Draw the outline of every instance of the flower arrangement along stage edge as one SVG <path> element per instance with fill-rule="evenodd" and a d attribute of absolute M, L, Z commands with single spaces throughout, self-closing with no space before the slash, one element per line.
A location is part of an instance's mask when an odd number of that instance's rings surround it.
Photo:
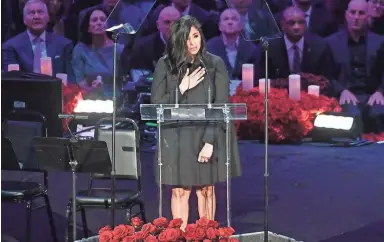
<path fill-rule="evenodd" d="M 181 231 L 182 219 L 174 219 L 170 221 L 163 217 L 157 218 L 151 223 L 143 224 L 140 218 L 136 217 L 131 219 L 131 225 L 119 225 L 112 229 L 107 225 L 99 230 L 99 241 L 102 242 L 193 242 L 238 242 L 239 240 L 231 237 L 235 232 L 232 227 L 219 227 L 218 222 L 203 217 L 195 222 L 197 223 L 187 225 L 185 231 Z"/>
<path fill-rule="evenodd" d="M 301 93 L 301 99 L 297 101 L 289 98 L 288 90 L 284 88 L 288 87 L 288 79 L 276 79 L 271 81 L 271 88 L 269 94 L 269 111 L 268 115 L 269 121 L 268 125 L 269 139 L 273 143 L 291 142 L 295 142 L 299 141 L 307 135 L 313 128 L 313 122 L 317 114 L 328 112 L 340 112 L 341 108 L 337 99 L 328 97 L 324 95 L 317 96 L 311 95 L 303 91 Z M 259 93 L 259 88 L 255 87 L 250 90 L 246 91 L 242 89 L 241 83 L 237 88 L 235 93 L 231 98 L 231 102 L 236 103 L 246 103 L 248 111 L 248 120 L 235 121 L 238 137 L 245 140 L 263 140 L 265 127 L 265 104 L 264 95 Z M 328 80 L 323 77 L 305 73 L 302 73 L 301 76 L 304 83 L 301 88 L 310 85 L 318 85 L 321 90 L 326 90 L 330 85 Z"/>

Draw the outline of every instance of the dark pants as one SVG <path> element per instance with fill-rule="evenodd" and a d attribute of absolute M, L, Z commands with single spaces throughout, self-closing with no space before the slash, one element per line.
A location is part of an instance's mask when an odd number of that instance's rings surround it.
<path fill-rule="evenodd" d="M 355 94 L 355 95 L 359 102 L 357 105 L 350 104 L 346 104 L 342 105 L 343 112 L 345 112 L 352 116 L 361 118 L 363 122 L 364 126 L 364 132 L 366 133 L 373 132 L 377 133 L 384 132 L 384 105 L 379 105 L 375 104 L 372 106 L 368 105 L 367 103 L 371 95 L 365 94 Z"/>

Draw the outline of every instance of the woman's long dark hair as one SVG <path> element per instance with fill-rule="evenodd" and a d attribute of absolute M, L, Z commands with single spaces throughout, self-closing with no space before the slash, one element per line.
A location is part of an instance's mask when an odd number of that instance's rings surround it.
<path fill-rule="evenodd" d="M 99 11 L 103 12 L 106 16 L 107 18 L 109 15 L 109 11 L 106 10 L 106 8 L 100 6 L 96 6 L 98 7 L 93 8 L 86 12 L 86 13 L 82 20 L 80 27 L 80 42 L 82 42 L 88 46 L 92 44 L 92 37 L 90 33 L 89 32 L 89 26 L 90 18 L 93 12 L 98 10 Z M 111 38 L 109 34 L 107 34 L 108 38 Z"/>
<path fill-rule="evenodd" d="M 176 22 L 171 26 L 170 38 L 167 43 L 166 48 L 166 53 L 169 66 L 172 74 L 175 75 L 181 74 L 182 76 L 186 71 L 187 65 L 180 66 L 187 59 L 188 55 L 187 41 L 191 30 L 191 27 L 195 27 L 199 32 L 201 36 L 201 44 L 200 49 L 196 56 L 192 69 L 194 69 L 194 66 L 199 65 L 199 60 L 202 60 L 204 56 L 206 51 L 205 46 L 205 39 L 203 35 L 201 24 L 192 16 L 187 15 L 182 17 Z"/>

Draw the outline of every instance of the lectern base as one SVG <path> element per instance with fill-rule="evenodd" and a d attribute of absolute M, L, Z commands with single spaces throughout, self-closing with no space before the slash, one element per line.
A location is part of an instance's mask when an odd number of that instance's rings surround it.
<path fill-rule="evenodd" d="M 240 242 L 264 242 L 264 232 L 256 232 L 255 233 L 251 233 L 236 235 L 232 237 L 239 239 Z M 270 232 L 268 234 L 268 241 L 271 242 L 300 242 L 302 241 L 297 241 L 291 238 L 285 237 L 287 236 L 280 235 Z"/>

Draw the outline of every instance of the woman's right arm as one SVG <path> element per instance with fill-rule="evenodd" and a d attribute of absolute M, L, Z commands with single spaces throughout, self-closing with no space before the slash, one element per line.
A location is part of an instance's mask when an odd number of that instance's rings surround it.
<path fill-rule="evenodd" d="M 170 104 L 175 103 L 176 92 L 176 88 L 177 84 L 176 81 L 171 83 L 173 83 L 173 88 L 169 88 L 166 86 L 171 84 L 167 82 L 167 77 L 168 69 L 165 62 L 164 57 L 157 62 L 156 67 L 154 73 L 152 85 L 151 90 L 151 102 L 154 104 Z M 183 94 L 180 92 L 180 88 L 177 88 L 178 96 L 179 103 L 181 99 Z M 173 91 L 168 91 L 171 90 Z"/>
<path fill-rule="evenodd" d="M 83 54 L 84 50 L 80 44 L 78 44 L 74 47 L 72 57 L 72 67 L 74 75 L 75 81 L 82 89 L 86 90 L 90 90 L 90 87 L 87 82 L 85 78 L 85 60 L 83 56 Z"/>

